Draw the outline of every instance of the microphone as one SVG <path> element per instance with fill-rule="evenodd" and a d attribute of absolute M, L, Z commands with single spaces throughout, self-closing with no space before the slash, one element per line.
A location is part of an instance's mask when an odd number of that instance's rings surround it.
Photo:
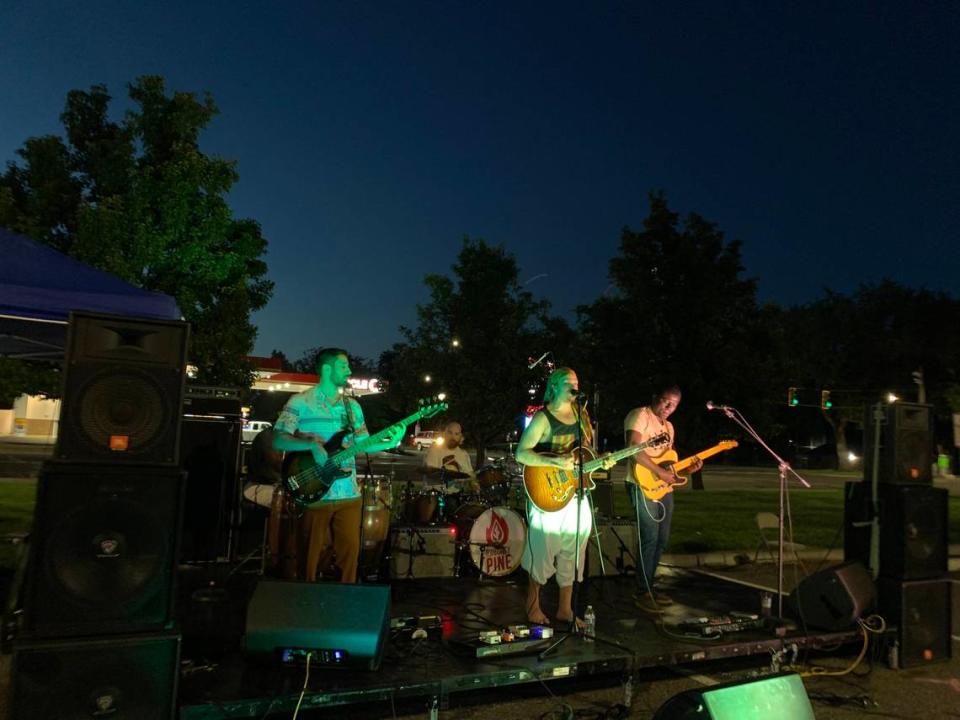
<path fill-rule="evenodd" d="M 528 364 L 528 369 L 531 370 L 538 366 L 550 353 L 550 351 L 547 351 L 534 361 Z"/>
<path fill-rule="evenodd" d="M 571 399 L 581 401 L 585 400 L 587 396 L 586 393 L 578 391 L 570 390 Z"/>
<path fill-rule="evenodd" d="M 731 410 L 730 406 L 714 404 L 712 401 L 706 401 L 706 410 L 719 410 L 725 412 Z"/>

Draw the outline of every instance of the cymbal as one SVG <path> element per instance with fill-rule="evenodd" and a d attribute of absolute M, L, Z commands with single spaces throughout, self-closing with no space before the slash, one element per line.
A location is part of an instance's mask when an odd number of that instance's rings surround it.
<path fill-rule="evenodd" d="M 382 452 L 395 455 L 408 456 L 413 456 L 418 453 L 411 452 L 398 447 L 394 448 L 387 449 Z"/>
<path fill-rule="evenodd" d="M 428 476 L 439 476 L 445 479 L 469 479 L 471 475 L 460 471 L 442 467 L 438 468 L 434 467 L 425 467 L 423 470 L 424 474 Z"/>

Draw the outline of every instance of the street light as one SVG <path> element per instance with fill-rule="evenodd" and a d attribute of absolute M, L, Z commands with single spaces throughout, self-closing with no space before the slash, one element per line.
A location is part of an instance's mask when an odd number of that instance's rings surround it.
<path fill-rule="evenodd" d="M 887 402 L 892 404 L 893 403 L 899 400 L 898 396 L 891 392 L 887 394 Z"/>
<path fill-rule="evenodd" d="M 423 378 L 425 383 L 429 383 L 433 380 L 432 379 L 431 375 L 427 374 Z"/>
<path fill-rule="evenodd" d="M 460 342 L 458 339 L 454 338 L 451 342 L 451 346 L 454 348 L 459 348 L 460 346 Z"/>

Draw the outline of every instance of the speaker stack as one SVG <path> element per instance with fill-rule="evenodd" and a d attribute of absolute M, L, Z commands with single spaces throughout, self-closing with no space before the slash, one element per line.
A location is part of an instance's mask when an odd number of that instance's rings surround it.
<path fill-rule="evenodd" d="M 873 459 L 876 428 L 872 410 L 868 408 L 865 420 L 865 481 L 848 482 L 845 489 L 844 536 L 845 558 L 869 565 L 871 553 L 871 522 L 876 515 L 879 522 L 879 538 L 877 578 L 879 610 L 888 623 L 897 627 L 900 667 L 910 667 L 951 658 L 951 582 L 946 578 L 948 555 L 948 490 L 932 487 L 932 406 L 898 402 L 884 406 L 877 463 Z M 876 505 L 873 498 L 872 480 L 875 471 L 878 479 Z"/>
<path fill-rule="evenodd" d="M 173 628 L 173 600 L 185 482 L 178 461 L 188 328 L 186 323 L 73 312 L 70 321 L 60 428 L 53 460 L 44 465 L 39 480 L 23 605 L 23 628 L 14 653 L 13 718 L 39 720 L 68 717 L 173 718 L 175 706 L 180 640 Z"/>

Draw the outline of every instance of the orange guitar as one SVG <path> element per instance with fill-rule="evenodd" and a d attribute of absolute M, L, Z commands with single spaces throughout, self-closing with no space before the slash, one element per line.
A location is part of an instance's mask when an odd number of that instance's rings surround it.
<path fill-rule="evenodd" d="M 659 500 L 677 487 L 685 485 L 688 481 L 687 477 L 678 475 L 681 471 L 694 464 L 697 459 L 703 460 L 721 452 L 737 447 L 738 443 L 734 441 L 723 441 L 714 446 L 694 455 L 678 461 L 678 455 L 675 450 L 669 449 L 656 458 L 651 458 L 655 464 L 672 471 L 679 479 L 673 483 L 668 483 L 661 480 L 651 471 L 642 465 L 635 463 L 633 469 L 633 477 L 629 479 L 641 488 L 645 496 L 650 500 Z"/>
<path fill-rule="evenodd" d="M 579 485 L 578 473 L 579 459 L 582 455 L 585 489 L 590 490 L 596 488 L 590 474 L 602 467 L 604 463 L 610 460 L 618 461 L 635 454 L 646 448 L 669 443 L 669 435 L 662 433 L 643 443 L 597 457 L 590 448 L 577 448 L 572 452 L 576 467 L 570 471 L 552 466 L 524 466 L 523 480 L 527 495 L 533 504 L 542 511 L 551 512 L 560 510 L 565 507 L 573 496 Z M 549 453 L 541 453 L 548 456 L 557 457 L 557 455 Z"/>

